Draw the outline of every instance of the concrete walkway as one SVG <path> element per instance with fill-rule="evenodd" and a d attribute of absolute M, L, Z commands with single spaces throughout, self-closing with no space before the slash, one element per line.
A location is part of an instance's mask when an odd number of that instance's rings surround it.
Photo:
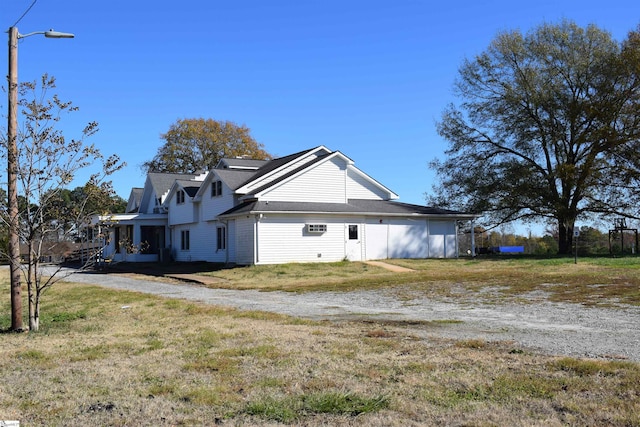
<path fill-rule="evenodd" d="M 365 263 L 371 265 L 380 267 L 391 271 L 400 273 L 407 272 L 413 272 L 417 270 L 395 265 L 380 261 L 365 261 Z"/>

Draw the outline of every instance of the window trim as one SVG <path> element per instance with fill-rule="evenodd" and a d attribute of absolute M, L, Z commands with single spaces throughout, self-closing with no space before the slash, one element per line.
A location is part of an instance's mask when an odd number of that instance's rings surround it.
<path fill-rule="evenodd" d="M 176 194 L 176 204 L 181 205 L 179 204 L 184 204 L 186 199 L 184 190 L 178 190 Z"/>
<path fill-rule="evenodd" d="M 348 227 L 348 239 L 351 240 L 358 240 L 359 238 L 358 224 L 349 224 Z"/>
<path fill-rule="evenodd" d="M 218 197 L 222 196 L 222 181 L 218 180 L 216 180 L 211 182 L 211 197 Z"/>
<path fill-rule="evenodd" d="M 306 229 L 307 233 L 314 234 L 321 234 L 327 232 L 327 224 L 313 223 L 308 223 L 310 224 L 306 224 Z"/>
<path fill-rule="evenodd" d="M 186 229 L 187 230 L 181 230 L 180 241 L 180 245 L 181 251 L 189 251 L 190 249 L 190 230 Z"/>
<path fill-rule="evenodd" d="M 216 250 L 219 251 L 223 251 L 227 249 L 227 244 L 226 227 L 222 226 L 218 226 L 216 229 Z"/>

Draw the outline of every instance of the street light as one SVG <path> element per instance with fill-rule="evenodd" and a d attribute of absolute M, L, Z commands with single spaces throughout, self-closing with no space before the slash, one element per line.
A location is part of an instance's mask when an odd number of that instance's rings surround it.
<path fill-rule="evenodd" d="M 74 34 L 58 32 L 53 30 L 34 32 L 22 35 L 16 27 L 10 27 L 8 31 L 9 36 L 8 77 L 8 116 L 7 139 L 7 150 L 8 192 L 7 190 L 9 225 L 9 251 L 11 294 L 12 322 L 11 331 L 23 331 L 20 273 L 20 260 L 18 204 L 17 184 L 18 166 L 17 135 L 17 110 L 18 88 L 18 67 L 17 54 L 18 40 L 34 35 L 41 34 L 48 38 L 73 38 Z"/>

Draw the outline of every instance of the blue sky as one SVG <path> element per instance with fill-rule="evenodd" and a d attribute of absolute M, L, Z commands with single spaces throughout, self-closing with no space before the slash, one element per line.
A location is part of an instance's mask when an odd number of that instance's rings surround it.
<path fill-rule="evenodd" d="M 456 101 L 451 90 L 462 60 L 482 52 L 499 31 L 518 29 L 525 32 L 542 23 L 570 19 L 583 26 L 593 22 L 620 40 L 640 23 L 640 4 L 637 0 L 603 1 L 472 1 L 444 2 L 399 0 L 337 1 L 250 0 L 106 1 L 38 0 L 17 25 L 21 34 L 50 29 L 75 33 L 74 40 L 56 40 L 35 36 L 21 40 L 19 47 L 19 81 L 34 80 L 46 72 L 56 77 L 60 98 L 72 101 L 81 110 L 63 119 L 60 127 L 68 138 L 76 138 L 87 121 L 99 121 L 100 131 L 90 139 L 105 154 L 118 153 L 129 165 L 111 178 L 118 194 L 127 199 L 131 187 L 144 185 L 141 163 L 152 158 L 163 142 L 160 137 L 177 119 L 201 117 L 247 124 L 255 138 L 276 158 L 319 145 L 341 151 L 355 161 L 355 165 L 400 195 L 402 202 L 424 204 L 424 195 L 436 180 L 427 162 L 443 155 L 447 144 L 436 132 L 436 123 L 447 104 Z M 3 1 L 0 17 L 2 27 L 9 29 L 32 4 L 33 0 Z M 6 117 L 6 99 L 2 100 L 2 115 Z M 6 53 L 0 66 L 7 70 Z"/>

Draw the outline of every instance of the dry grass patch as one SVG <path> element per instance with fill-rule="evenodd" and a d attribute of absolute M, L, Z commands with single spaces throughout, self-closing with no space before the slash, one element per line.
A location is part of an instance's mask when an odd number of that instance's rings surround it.
<path fill-rule="evenodd" d="M 0 419 L 16 419 L 29 426 L 168 425 L 348 425 L 513 425 L 515 419 L 519 425 L 600 425 L 625 426 L 640 425 L 640 371 L 639 364 L 550 357 L 525 351 L 514 351 L 510 343 L 418 339 L 411 334 L 414 328 L 435 326 L 369 321 L 315 322 L 256 312 L 247 312 L 84 285 L 60 283 L 45 296 L 42 309 L 49 319 L 38 333 L 3 334 L 0 350 L 0 380 L 12 386 L 0 388 Z M 0 303 L 0 313 L 8 313 L 8 298 Z M 8 317 L 0 318 L 0 328 L 8 328 Z M 0 290 L 8 296 L 8 283 L 0 283 Z"/>
<path fill-rule="evenodd" d="M 369 282 L 369 286 L 378 286 L 392 282 L 395 274 L 383 268 L 359 262 L 337 262 L 333 263 L 296 263 L 272 265 L 247 266 L 200 273 L 221 279 L 212 286 L 221 288 L 295 291 L 309 291 L 313 290 L 326 291 L 340 291 L 358 289 L 365 283 Z"/>
<path fill-rule="evenodd" d="M 640 257 L 614 258 L 583 258 L 575 265 L 573 258 L 536 259 L 521 257 L 520 258 L 468 259 L 452 259 L 386 260 L 386 262 L 416 270 L 412 272 L 397 273 L 364 263 L 354 262 L 271 265 L 231 268 L 203 274 L 214 275 L 222 280 L 212 286 L 236 289 L 282 290 L 299 292 L 316 291 L 347 291 L 367 289 L 384 289 L 410 304 L 412 299 L 424 297 L 478 300 L 499 303 L 505 299 L 526 302 L 533 295 L 551 300 L 596 305 L 615 306 L 619 304 L 640 305 Z"/>

